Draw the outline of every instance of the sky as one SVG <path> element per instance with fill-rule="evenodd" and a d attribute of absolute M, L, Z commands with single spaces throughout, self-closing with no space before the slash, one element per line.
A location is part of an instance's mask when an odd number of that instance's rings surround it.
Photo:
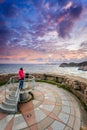
<path fill-rule="evenodd" d="M 81 62 L 87 60 L 87 0 L 0 0 L 0 63 L 20 63 L 24 64 L 29 63 L 37 64 L 52 63 L 73 62 Z"/>

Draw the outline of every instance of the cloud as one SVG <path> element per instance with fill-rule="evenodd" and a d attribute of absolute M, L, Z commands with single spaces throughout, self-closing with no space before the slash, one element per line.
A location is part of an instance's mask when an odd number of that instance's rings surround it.
<path fill-rule="evenodd" d="M 76 6 L 72 6 L 70 9 L 70 13 L 71 17 L 76 18 L 76 19 L 79 18 L 80 14 L 81 16 L 82 10 L 82 5 L 74 5 Z"/>
<path fill-rule="evenodd" d="M 1 0 L 0 7 L 0 51 L 1 55 L 14 56 L 11 58 L 15 59 L 15 55 L 19 56 L 17 57 L 21 61 L 25 59 L 27 62 L 30 58 L 30 52 L 33 56 L 34 55 L 31 59 L 43 59 L 42 57 L 39 57 L 39 54 L 44 57 L 44 59 L 47 59 L 49 54 L 52 53 L 56 56 L 51 58 L 63 59 L 66 58 L 66 60 L 69 53 L 71 58 L 75 56 L 77 54 L 71 54 L 69 50 L 73 45 L 78 46 L 81 42 L 86 40 L 86 30 L 84 31 L 84 28 L 86 28 L 86 23 L 87 19 L 86 14 L 86 7 L 84 6 L 84 2 L 81 0 L 81 2 L 74 0 L 28 0 L 14 1 L 10 0 L 6 1 L 7 0 Z M 78 50 L 81 52 L 85 49 L 86 45 L 84 44 L 80 44 L 82 45 L 78 48 L 77 47 L 76 53 L 79 54 Z M 52 34 L 56 31 L 56 35 Z M 21 54 L 21 58 L 19 55 L 18 52 Z M 65 40 L 62 43 L 61 40 Z M 83 37 L 83 32 L 84 32 L 84 36 Z M 84 18 L 85 16 L 85 20 L 84 22 Z M 85 54 L 82 55 L 86 55 L 86 51 Z M 28 59 L 28 55 L 29 55 L 29 59 Z M 81 38 L 78 37 L 81 36 Z M 23 53 L 21 51 L 22 49 Z"/>
<path fill-rule="evenodd" d="M 32 59 L 32 61 L 36 61 L 40 62 L 44 61 L 44 58 L 35 58 L 37 59 Z"/>
<path fill-rule="evenodd" d="M 0 18 L 0 28 L 6 26 L 6 22 L 7 23 L 2 17 L 1 15 Z"/>
<path fill-rule="evenodd" d="M 81 43 L 80 48 L 81 46 L 81 50 L 82 48 L 85 52 L 86 49 L 87 52 L 87 41 L 83 41 L 85 42 Z"/>
<path fill-rule="evenodd" d="M 0 0 L 0 4 L 4 3 L 6 1 L 4 0 Z"/>
<path fill-rule="evenodd" d="M 73 24 L 72 21 L 67 20 L 63 20 L 65 21 L 60 22 L 57 28 L 58 28 L 58 32 L 60 37 L 65 38 L 67 35 L 69 38 L 69 33 L 72 28 Z"/>
<path fill-rule="evenodd" d="M 11 18 L 12 17 L 16 17 L 16 16 L 18 12 L 18 8 L 13 4 L 8 4 L 4 6 L 2 6 L 2 13 L 7 17 Z"/>
<path fill-rule="evenodd" d="M 70 0 L 58 0 L 59 5 L 61 6 L 65 6 L 68 2 Z"/>
<path fill-rule="evenodd" d="M 37 0 L 39 1 L 35 0 L 32 0 L 32 2 L 33 2 L 35 6 L 40 8 L 41 7 L 44 0 Z"/>

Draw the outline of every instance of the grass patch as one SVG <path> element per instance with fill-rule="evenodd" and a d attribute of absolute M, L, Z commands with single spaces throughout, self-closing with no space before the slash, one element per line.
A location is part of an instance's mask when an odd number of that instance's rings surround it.
<path fill-rule="evenodd" d="M 34 80 L 37 82 L 41 82 L 48 83 L 53 85 L 57 85 L 59 84 L 53 81 L 45 80 Z"/>
<path fill-rule="evenodd" d="M 0 82 L 0 87 L 5 84 L 7 83 L 5 82 Z"/>
<path fill-rule="evenodd" d="M 83 101 L 82 99 L 78 97 L 78 98 L 80 101 L 85 110 L 87 111 L 87 106 Z"/>
<path fill-rule="evenodd" d="M 64 84 L 61 84 L 57 87 L 62 88 L 72 93 L 73 93 L 70 87 Z"/>

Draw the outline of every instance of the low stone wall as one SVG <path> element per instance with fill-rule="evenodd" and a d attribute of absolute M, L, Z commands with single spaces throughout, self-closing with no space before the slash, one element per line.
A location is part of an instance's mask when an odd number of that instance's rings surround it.
<path fill-rule="evenodd" d="M 43 80 L 55 82 L 57 84 L 64 85 L 68 87 L 69 87 L 69 88 L 81 101 L 85 103 L 86 107 L 87 105 L 87 80 L 86 79 L 75 76 L 66 75 L 62 75 L 48 74 L 33 74 L 35 73 L 31 74 L 34 75 L 37 81 L 38 80 Z M 0 82 L 5 82 L 3 81 L 7 82 L 9 78 L 13 76 L 17 76 L 17 74 L 10 74 L 6 75 L 0 75 Z"/>
<path fill-rule="evenodd" d="M 18 75 L 16 74 L 0 74 L 0 85 L 5 83 L 9 81 L 10 77 Z"/>
<path fill-rule="evenodd" d="M 62 75 L 48 74 L 33 74 L 37 80 L 43 80 L 56 82 L 56 84 L 64 85 L 68 87 L 84 104 L 85 102 L 86 107 L 87 105 L 87 83 L 86 79 L 75 76 L 66 75 Z"/>

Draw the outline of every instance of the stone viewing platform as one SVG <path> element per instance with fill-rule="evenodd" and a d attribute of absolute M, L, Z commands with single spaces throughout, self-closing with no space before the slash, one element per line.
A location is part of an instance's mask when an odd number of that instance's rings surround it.
<path fill-rule="evenodd" d="M 19 110 L 17 113 L 9 115 L 9 114 L 4 113 L 0 112 L 0 124 L 1 128 L 0 130 L 25 130 L 73 130 L 80 130 L 80 128 L 83 128 L 83 130 L 87 130 L 87 113 L 83 108 L 80 102 L 80 101 L 85 105 L 84 106 L 84 108 L 87 109 L 87 82 L 85 79 L 78 77 L 66 75 L 45 74 L 32 74 L 34 75 L 37 82 L 35 82 L 35 87 L 33 91 L 30 87 L 30 89 L 32 92 L 34 96 L 34 99 L 29 102 L 28 101 L 25 103 L 19 104 Z M 15 74 L 9 74 L 7 75 L 0 75 L 0 82 L 4 83 L 4 81 L 9 79 L 11 76 L 15 76 Z M 4 86 L 3 84 L 0 88 L 0 102 L 1 104 L 4 100 L 4 95 L 5 93 Z M 27 92 L 26 84 L 28 87 L 28 82 L 25 82 L 25 87 Z M 69 92 L 63 89 L 62 88 L 62 87 L 72 92 L 72 93 Z M 17 84 L 15 81 L 14 86 L 18 86 L 18 82 Z M 49 83 L 43 83 L 39 81 L 45 81 Z M 79 101 L 76 97 L 76 96 L 81 100 Z M 22 90 L 21 93 L 23 93 Z M 52 84 L 47 84 L 50 83 Z"/>

